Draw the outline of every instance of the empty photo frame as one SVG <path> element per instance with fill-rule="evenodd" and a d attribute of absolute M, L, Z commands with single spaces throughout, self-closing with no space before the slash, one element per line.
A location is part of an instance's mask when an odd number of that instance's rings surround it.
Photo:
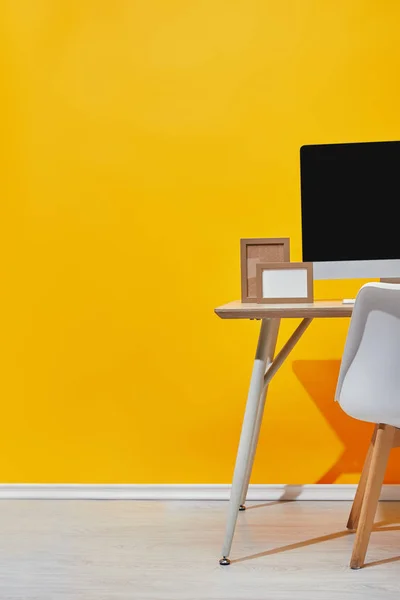
<path fill-rule="evenodd" d="M 257 263 L 273 263 L 288 262 L 290 259 L 290 242 L 289 238 L 248 238 L 240 240 L 241 248 L 241 302 L 246 303 L 257 302 L 256 267 Z"/>
<path fill-rule="evenodd" d="M 313 302 L 313 268 L 312 263 L 301 263 L 260 263 L 256 265 L 257 302 L 270 304 L 277 303 L 308 303 Z"/>

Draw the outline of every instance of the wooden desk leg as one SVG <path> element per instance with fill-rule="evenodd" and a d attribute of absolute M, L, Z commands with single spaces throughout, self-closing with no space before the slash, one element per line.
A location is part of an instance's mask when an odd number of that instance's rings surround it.
<path fill-rule="evenodd" d="M 263 386 L 263 388 L 258 405 L 255 428 L 252 439 L 250 455 L 240 504 L 239 510 L 241 511 L 245 510 L 245 503 L 252 471 L 259 438 L 261 425 L 263 416 L 268 388 L 268 384 Z M 274 357 L 278 334 L 279 331 L 280 319 L 271 319 L 270 332 L 267 341 L 266 368 L 272 363 Z"/>
<path fill-rule="evenodd" d="M 251 455 L 253 438 L 256 429 L 258 410 L 261 396 L 264 389 L 264 378 L 266 367 L 267 355 L 271 337 L 276 329 L 276 327 L 270 319 L 263 319 L 261 325 L 257 349 L 250 384 L 245 412 L 234 473 L 231 493 L 229 505 L 225 537 L 222 550 L 223 557 L 220 561 L 220 565 L 230 565 L 229 556 L 239 509 L 241 502 L 246 476 Z"/>
<path fill-rule="evenodd" d="M 241 502 L 251 458 L 253 439 L 256 430 L 259 405 L 264 390 L 312 321 L 312 318 L 304 318 L 266 370 L 268 347 L 275 328 L 271 320 L 263 319 L 258 344 L 247 401 L 246 407 L 235 467 L 228 511 L 228 516 L 222 554 L 221 565 L 230 565 L 229 557 L 239 509 Z"/>

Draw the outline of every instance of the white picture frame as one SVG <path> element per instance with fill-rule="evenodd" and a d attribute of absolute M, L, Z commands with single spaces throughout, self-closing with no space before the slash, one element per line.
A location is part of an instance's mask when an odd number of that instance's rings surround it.
<path fill-rule="evenodd" d="M 313 267 L 312 263 L 297 262 L 293 263 L 260 263 L 256 265 L 257 272 L 256 276 L 257 296 L 257 303 L 309 303 L 313 302 Z"/>

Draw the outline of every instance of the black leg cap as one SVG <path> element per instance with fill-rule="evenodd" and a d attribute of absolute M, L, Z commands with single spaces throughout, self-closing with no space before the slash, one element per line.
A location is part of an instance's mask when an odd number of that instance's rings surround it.
<path fill-rule="evenodd" d="M 242 504 L 241 506 L 240 504 L 239 511 L 244 511 L 246 510 L 246 506 Z"/>
<path fill-rule="evenodd" d="M 231 561 L 226 557 L 222 557 L 224 558 L 220 559 L 219 564 L 223 566 L 230 565 L 231 563 Z"/>

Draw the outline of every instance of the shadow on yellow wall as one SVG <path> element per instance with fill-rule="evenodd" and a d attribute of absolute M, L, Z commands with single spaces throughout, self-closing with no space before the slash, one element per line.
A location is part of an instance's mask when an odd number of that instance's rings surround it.
<path fill-rule="evenodd" d="M 337 459 L 320 478 L 317 483 L 325 484 L 334 483 L 344 476 L 361 472 L 373 430 L 374 425 L 354 419 L 345 414 L 338 403 L 333 401 L 340 365 L 340 360 L 299 360 L 293 362 L 293 371 L 331 428 L 339 439 L 343 446 L 343 450 Z M 391 483 L 396 481 L 398 466 L 396 462 L 399 450 L 395 448 L 392 452 L 385 479 L 386 483 Z"/>

